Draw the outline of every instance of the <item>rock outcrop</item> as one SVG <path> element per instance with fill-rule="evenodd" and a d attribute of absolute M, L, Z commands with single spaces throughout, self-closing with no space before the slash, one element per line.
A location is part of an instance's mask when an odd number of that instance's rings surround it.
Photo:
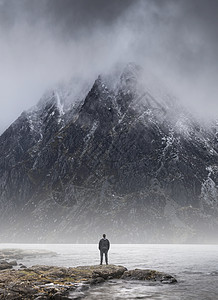
<path fill-rule="evenodd" d="M 177 281 L 174 276 L 165 273 L 147 269 L 146 270 L 140 269 L 134 269 L 136 270 L 132 270 L 126 271 L 124 272 L 121 278 L 127 280 L 144 280 L 159 281 L 163 283 L 168 283 L 166 284 L 172 283 L 176 283 Z"/>
<path fill-rule="evenodd" d="M 8 262 L 4 260 L 0 260 L 0 270 L 9 269 L 10 269 L 14 266 Z"/>
<path fill-rule="evenodd" d="M 176 279 L 170 275 L 151 270 L 137 270 L 129 271 L 123 266 L 108 265 L 106 266 L 84 266 L 72 268 L 68 268 L 47 266 L 35 266 L 22 270 L 5 270 L 0 272 L 0 299 L 15 300 L 27 300 L 36 299 L 41 300 L 45 299 L 56 300 L 73 299 L 68 294 L 75 292 L 88 289 L 90 285 L 102 283 L 106 280 L 123 278 L 123 280 L 127 279 L 140 280 L 157 280 L 163 283 L 177 283 Z"/>

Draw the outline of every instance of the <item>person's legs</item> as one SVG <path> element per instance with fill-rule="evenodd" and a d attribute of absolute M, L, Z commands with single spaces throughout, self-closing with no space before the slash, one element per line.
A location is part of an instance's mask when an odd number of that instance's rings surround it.
<path fill-rule="evenodd" d="M 108 252 L 105 252 L 105 259 L 107 265 L 108 263 Z"/>
<path fill-rule="evenodd" d="M 104 252 L 100 251 L 100 265 L 102 265 L 103 259 L 103 253 Z"/>

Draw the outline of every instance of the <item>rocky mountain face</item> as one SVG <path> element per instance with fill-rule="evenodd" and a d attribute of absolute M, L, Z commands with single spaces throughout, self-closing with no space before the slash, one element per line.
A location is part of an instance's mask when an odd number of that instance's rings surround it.
<path fill-rule="evenodd" d="M 113 88 L 103 76 L 99 76 L 88 93 L 73 105 L 69 105 L 69 99 L 73 98 L 73 92 L 60 88 L 45 94 L 36 107 L 22 114 L 0 137 L 0 180 L 1 242 L 82 242 L 87 243 L 96 242 L 103 232 L 107 233 L 112 242 L 133 242 L 137 243 L 152 242 L 212 242 L 218 227 L 218 126 L 215 122 L 209 127 L 203 125 L 167 94 L 156 96 L 145 86 L 141 76 L 141 69 L 133 64 L 127 64 Z"/>

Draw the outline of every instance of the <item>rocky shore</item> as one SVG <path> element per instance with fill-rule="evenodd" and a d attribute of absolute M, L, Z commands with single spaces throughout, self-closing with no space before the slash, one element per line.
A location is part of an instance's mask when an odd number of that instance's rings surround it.
<path fill-rule="evenodd" d="M 76 299 L 80 299 L 80 297 L 76 298 L 69 295 L 73 291 L 88 289 L 90 285 L 102 283 L 106 280 L 114 279 L 135 280 L 146 280 L 159 281 L 163 283 L 177 283 L 176 279 L 172 276 L 168 274 L 162 273 L 152 270 L 134 270 L 128 271 L 125 267 L 112 265 L 102 266 L 84 266 L 72 268 L 68 268 L 49 266 L 41 266 L 37 265 L 30 268 L 16 270 L 12 269 L 8 269 L 0 271 L 0 299 L 18 300 L 29 299 L 29 300 L 34 299 L 41 300 L 48 299 L 55 300 Z"/>
<path fill-rule="evenodd" d="M 26 252 L 22 250 L 6 249 L 8 250 L 0 250 L 0 256 L 2 260 L 0 262 L 0 299 L 17 300 L 30 300 L 34 299 L 41 300 L 47 299 L 54 300 L 81 299 L 81 295 L 77 296 L 78 292 L 86 290 L 92 285 L 99 284 L 111 279 L 134 280 L 148 280 L 171 284 L 172 283 L 176 283 L 177 281 L 173 276 L 153 270 L 139 270 L 141 269 L 129 270 L 123 266 L 109 265 L 86 266 L 72 267 L 67 268 L 63 267 L 38 265 L 30 267 L 20 266 L 16 262 L 15 257 L 20 259 L 26 255 L 48 254 L 48 252 L 44 252 L 30 251 Z"/>

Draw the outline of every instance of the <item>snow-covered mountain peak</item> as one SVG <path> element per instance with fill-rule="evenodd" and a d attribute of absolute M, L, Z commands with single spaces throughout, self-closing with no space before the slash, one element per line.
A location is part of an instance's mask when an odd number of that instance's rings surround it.
<path fill-rule="evenodd" d="M 97 79 L 95 81 L 93 87 L 93 89 L 97 89 L 99 93 L 103 94 L 107 94 L 109 93 L 109 89 L 107 85 L 107 82 L 106 81 L 102 75 L 99 75 Z"/>
<path fill-rule="evenodd" d="M 33 235 L 38 239 L 53 242 L 58 237 L 60 241 L 75 242 L 77 237 L 81 242 L 86 242 L 97 228 L 102 228 L 106 223 L 111 235 L 120 227 L 120 234 L 112 238 L 116 241 L 123 242 L 138 242 L 137 233 L 141 241 L 146 242 L 169 241 L 175 242 L 174 237 L 183 234 L 182 241 L 188 242 L 190 237 L 196 236 L 196 241 L 202 241 L 197 221 L 202 222 L 202 226 L 218 228 L 218 213 L 211 218 L 214 207 L 218 207 L 217 190 L 218 175 L 217 160 L 218 155 L 217 128 L 216 123 L 209 129 L 205 128 L 202 123 L 195 119 L 164 90 L 160 93 L 158 87 L 158 80 L 149 79 L 149 74 L 142 76 L 141 68 L 131 62 L 123 70 L 119 69 L 115 76 L 111 75 L 111 86 L 107 80 L 107 76 L 101 75 L 91 82 L 69 81 L 45 93 L 37 105 L 20 116 L 0 138 L 0 213 L 6 217 L 2 221 L 1 228 L 6 224 L 9 229 L 0 235 L 7 240 L 15 230 L 20 241 L 31 241 Z M 33 231 L 30 236 L 20 220 L 24 220 Z M 80 240 L 77 232 L 83 232 Z M 18 228 L 14 228 L 15 223 L 20 224 Z M 185 229 L 179 224 L 187 224 Z"/>

